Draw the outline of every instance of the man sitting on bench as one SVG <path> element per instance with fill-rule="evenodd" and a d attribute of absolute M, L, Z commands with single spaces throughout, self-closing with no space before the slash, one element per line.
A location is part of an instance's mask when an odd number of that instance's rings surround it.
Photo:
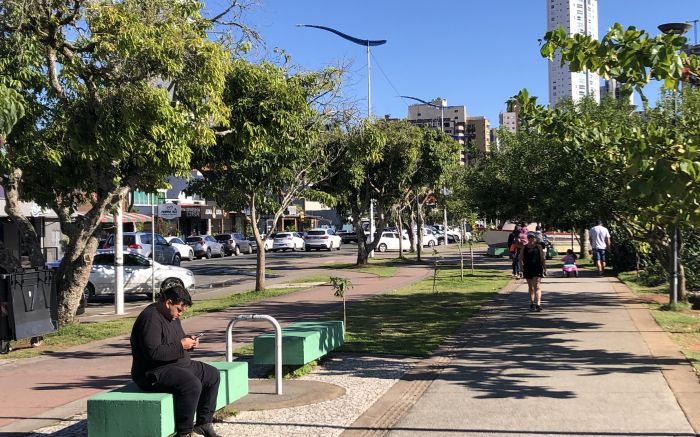
<path fill-rule="evenodd" d="M 175 426 L 178 436 L 190 436 L 192 432 L 209 437 L 219 437 L 212 425 L 220 377 L 219 370 L 207 364 L 190 359 L 190 351 L 199 345 L 199 336 L 185 335 L 179 319 L 180 314 L 192 305 L 191 295 L 184 287 L 173 286 L 161 293 L 159 301 L 150 305 L 144 309 L 135 321 L 130 338 L 133 359 L 131 373 L 132 379 L 143 391 L 172 393 L 174 400 Z M 197 424 L 194 423 L 195 410 L 197 414 Z"/>

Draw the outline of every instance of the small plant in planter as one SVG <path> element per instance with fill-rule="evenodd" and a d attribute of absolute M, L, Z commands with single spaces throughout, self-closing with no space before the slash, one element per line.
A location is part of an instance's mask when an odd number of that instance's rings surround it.
<path fill-rule="evenodd" d="M 343 318 L 344 334 L 347 329 L 346 310 L 346 304 L 345 293 L 352 287 L 352 283 L 349 279 L 340 277 L 330 277 L 331 286 L 334 290 L 334 296 L 342 298 L 343 302 Z"/>

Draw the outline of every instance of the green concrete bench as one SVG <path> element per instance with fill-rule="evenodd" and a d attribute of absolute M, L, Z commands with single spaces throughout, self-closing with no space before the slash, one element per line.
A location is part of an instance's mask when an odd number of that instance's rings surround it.
<path fill-rule="evenodd" d="M 87 405 L 88 417 L 88 437 L 123 437 L 132 436 L 167 437 L 175 432 L 174 406 L 172 394 L 147 392 L 143 391 L 133 382 L 111 391 L 104 392 L 88 399 Z M 211 365 L 219 369 L 221 378 L 217 397 L 216 408 L 218 410 L 248 394 L 248 362 L 207 362 Z"/>
<path fill-rule="evenodd" d="M 325 355 L 329 352 L 341 346 L 344 342 L 344 327 L 342 321 L 307 321 L 293 323 L 282 329 L 282 365 L 304 365 Z M 258 364 L 275 364 L 275 337 L 274 332 L 257 336 L 254 340 L 254 354 L 253 363 Z"/>
<path fill-rule="evenodd" d="M 490 246 L 487 250 L 487 256 L 495 257 L 499 257 L 509 255 L 508 249 L 503 247 L 496 247 Z"/>

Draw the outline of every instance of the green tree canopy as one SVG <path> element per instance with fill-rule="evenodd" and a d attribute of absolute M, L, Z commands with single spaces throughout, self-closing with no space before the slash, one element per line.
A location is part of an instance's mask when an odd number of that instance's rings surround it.
<path fill-rule="evenodd" d="M 59 318 L 62 323 L 71 322 L 86 282 L 96 243 L 93 235 L 103 215 L 122 200 L 129 190 L 136 187 L 147 191 L 164 187 L 168 175 L 182 175 L 188 173 L 192 149 L 211 145 L 215 138 L 210 126 L 227 122 L 227 110 L 221 97 L 230 55 L 221 45 L 209 39 L 207 33 L 215 23 L 202 15 L 200 2 L 159 0 L 126 0 L 118 2 L 8 0 L 0 3 L 0 83 L 8 84 L 21 95 L 25 106 L 25 114 L 8 136 L 3 172 L 7 175 L 3 183 L 12 200 L 33 200 L 56 211 L 69 241 L 59 273 Z M 80 205 L 92 205 L 84 215 L 73 218 L 72 214 Z M 12 218 L 21 223 L 21 214 L 14 214 Z"/>
<path fill-rule="evenodd" d="M 248 209 L 253 225 L 253 232 L 259 247 L 265 247 L 256 224 L 261 214 L 272 214 L 276 223 L 285 208 L 298 196 L 313 195 L 308 190 L 327 177 L 335 157 L 333 149 L 328 147 L 320 138 L 324 128 L 323 118 L 315 108 L 315 103 L 324 95 L 332 91 L 339 83 L 339 72 L 335 70 L 291 74 L 287 69 L 267 62 L 257 65 L 241 59 L 234 61 L 227 78 L 223 96 L 229 115 L 215 145 L 198 153 L 194 161 L 195 166 L 204 174 L 204 179 L 192 182 L 189 190 L 216 200 L 219 205 L 231 211 Z M 257 290 L 264 290 L 264 251 L 259 249 Z"/>

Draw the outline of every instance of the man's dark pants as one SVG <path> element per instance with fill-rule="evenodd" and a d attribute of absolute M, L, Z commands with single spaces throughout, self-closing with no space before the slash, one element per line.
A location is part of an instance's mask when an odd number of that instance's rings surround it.
<path fill-rule="evenodd" d="M 184 433 L 191 432 L 193 428 L 195 410 L 197 414 L 197 424 L 203 424 L 212 422 L 216 407 L 216 402 L 220 378 L 219 370 L 199 361 L 192 360 L 189 368 L 185 367 L 171 366 L 159 372 L 158 381 L 148 391 L 172 393 L 174 397 L 176 428 L 177 433 Z"/>

